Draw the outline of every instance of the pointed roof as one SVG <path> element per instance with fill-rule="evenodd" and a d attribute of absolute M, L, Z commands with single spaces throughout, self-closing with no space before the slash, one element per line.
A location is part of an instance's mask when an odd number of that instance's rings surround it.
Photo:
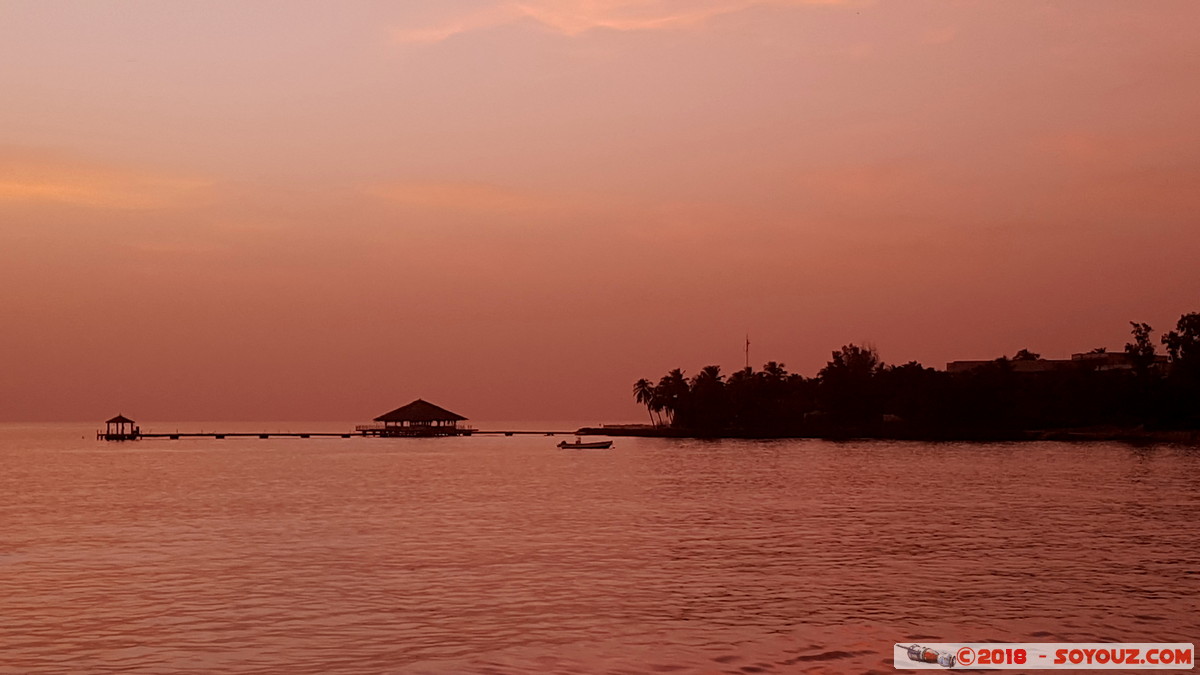
<path fill-rule="evenodd" d="M 425 401 L 420 398 L 410 403 L 373 419 L 379 422 L 421 422 L 444 421 L 457 421 L 466 420 L 467 418 Z"/>
<path fill-rule="evenodd" d="M 111 419 L 106 421 L 106 424 L 120 424 L 124 423 L 133 424 L 134 422 L 133 420 L 129 419 L 124 416 L 119 414 L 119 415 Z"/>

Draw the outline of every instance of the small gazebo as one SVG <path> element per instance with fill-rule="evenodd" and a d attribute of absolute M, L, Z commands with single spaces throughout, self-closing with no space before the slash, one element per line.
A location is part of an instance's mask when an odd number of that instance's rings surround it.
<path fill-rule="evenodd" d="M 362 432 L 382 436 L 440 436 L 469 435 L 474 429 L 467 427 L 460 427 L 458 423 L 468 418 L 418 398 L 406 405 L 374 418 L 375 423 L 382 423 L 363 428 L 359 427 Z"/>
<path fill-rule="evenodd" d="M 97 434 L 98 438 L 105 440 L 115 440 L 119 441 L 128 440 L 136 440 L 140 434 L 140 428 L 136 426 L 134 421 L 120 414 L 105 422 L 106 428 L 104 432 Z"/>

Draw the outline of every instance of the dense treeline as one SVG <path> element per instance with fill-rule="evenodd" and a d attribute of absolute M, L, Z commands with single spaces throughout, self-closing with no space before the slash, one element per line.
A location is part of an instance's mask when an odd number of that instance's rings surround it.
<path fill-rule="evenodd" d="M 1174 329 L 1160 338 L 1168 354 L 1158 355 L 1150 325 L 1132 322 L 1132 338 L 1123 352 L 1106 359 L 1105 349 L 1094 350 L 1087 358 L 1069 362 L 1048 362 L 1027 350 L 954 373 L 927 368 L 914 361 L 899 366 L 882 363 L 874 349 L 851 344 L 840 348 L 814 379 L 787 372 L 783 363 L 769 362 L 760 370 L 742 369 L 726 377 L 717 366 L 707 366 L 691 378 L 677 368 L 655 382 L 643 378 L 634 384 L 634 398 L 645 406 L 653 424 L 675 432 L 702 435 L 779 436 L 869 435 L 934 438 L 1007 437 L 1033 430 L 1103 427 L 1156 429 L 1200 429 L 1200 312 L 1182 315 Z"/>

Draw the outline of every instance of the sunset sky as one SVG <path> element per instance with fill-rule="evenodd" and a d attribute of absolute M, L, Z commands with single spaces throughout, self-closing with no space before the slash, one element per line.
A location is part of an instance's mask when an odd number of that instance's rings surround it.
<path fill-rule="evenodd" d="M 1133 319 L 1167 331 L 1181 314 L 1200 308 L 1200 1 L 692 0 L 122 1 L 3 0 L 0 20 L 0 420 L 101 420 L 121 412 L 151 426 L 154 420 L 365 420 L 420 396 L 477 420 L 638 420 L 631 383 L 675 369 L 741 368 L 747 331 L 754 365 L 773 359 L 811 377 L 843 343 L 873 343 L 887 362 L 991 358 L 1026 348 L 1058 359 L 1099 346 L 1121 349 Z"/>

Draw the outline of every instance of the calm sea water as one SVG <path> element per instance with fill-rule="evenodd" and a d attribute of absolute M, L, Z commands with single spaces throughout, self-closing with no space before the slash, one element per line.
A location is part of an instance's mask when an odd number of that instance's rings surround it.
<path fill-rule="evenodd" d="M 69 672 L 385 673 L 891 672 L 892 643 L 912 641 L 1200 641 L 1200 448 L 1111 444 L 952 444 L 792 441 L 761 442 L 618 439 L 611 451 L 565 451 L 553 447 L 561 437 L 478 437 L 459 439 L 234 439 L 99 443 L 92 425 L 0 426 L 0 673 Z M 318 425 L 249 425 L 270 431 Z"/>

